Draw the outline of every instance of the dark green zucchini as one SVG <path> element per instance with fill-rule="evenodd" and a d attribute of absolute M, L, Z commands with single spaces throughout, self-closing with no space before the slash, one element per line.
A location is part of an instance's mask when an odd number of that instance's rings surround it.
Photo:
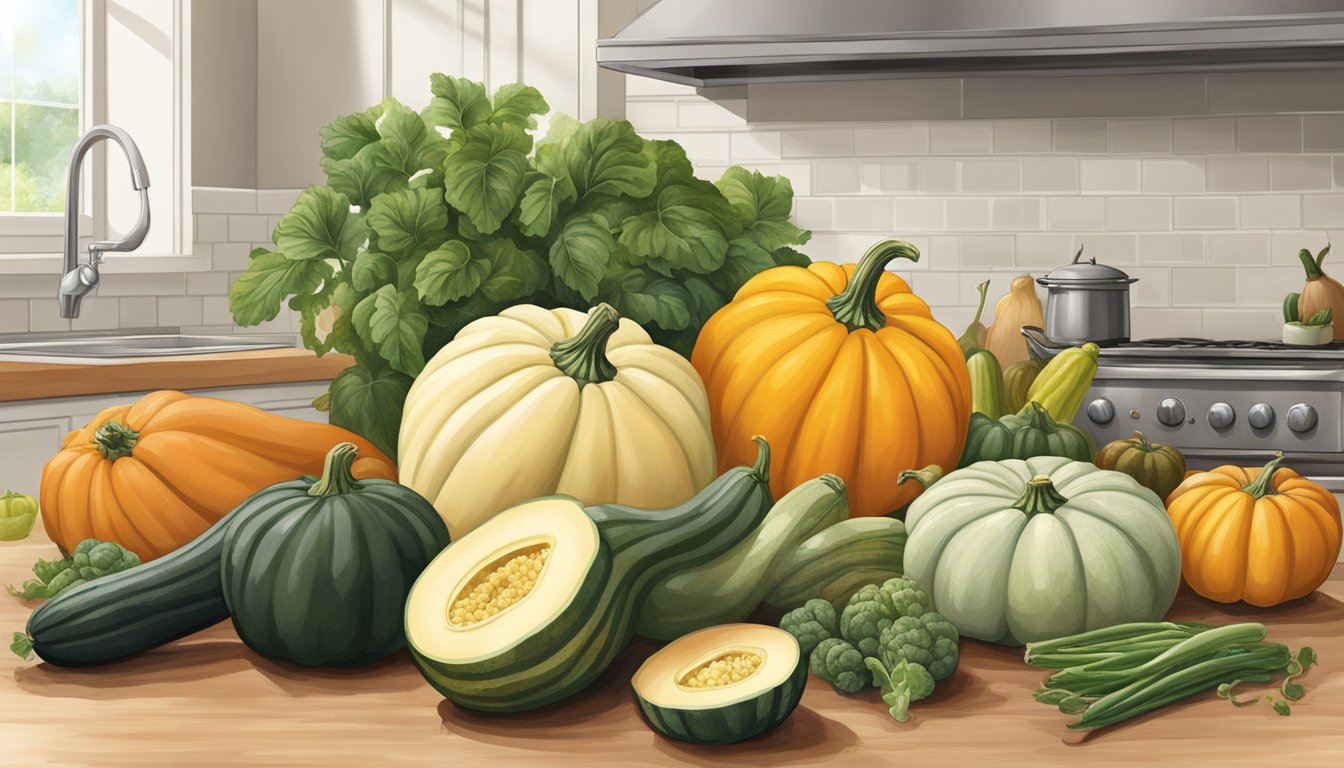
<path fill-rule="evenodd" d="M 185 546 L 155 560 L 75 588 L 43 603 L 31 614 L 26 629 L 26 641 L 42 660 L 59 666 L 78 667 L 112 662 L 203 629 L 229 617 L 220 580 L 220 563 L 226 529 L 233 515 L 227 515 Z M 23 643 L 21 633 L 15 651 Z"/>

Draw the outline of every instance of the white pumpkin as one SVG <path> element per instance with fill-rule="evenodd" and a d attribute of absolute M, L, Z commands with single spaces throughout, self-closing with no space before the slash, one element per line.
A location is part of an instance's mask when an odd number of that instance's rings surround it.
<path fill-rule="evenodd" d="M 399 438 L 399 480 L 434 503 L 455 540 L 511 506 L 525 500 L 556 493 L 571 495 L 586 504 L 613 502 L 641 508 L 670 507 L 695 494 L 715 477 L 716 460 L 705 388 L 689 362 L 671 350 L 656 345 L 639 325 L 602 303 L 588 313 L 564 308 L 550 310 L 531 305 L 518 305 L 468 325 L 428 363 L 414 383 L 405 402 Z"/>

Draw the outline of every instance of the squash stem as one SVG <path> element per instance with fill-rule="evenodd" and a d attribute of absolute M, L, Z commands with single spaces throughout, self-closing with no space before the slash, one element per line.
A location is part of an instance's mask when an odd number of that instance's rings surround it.
<path fill-rule="evenodd" d="M 353 492 L 360 489 L 363 484 L 353 476 L 352 469 L 358 450 L 356 446 L 349 442 L 342 442 L 334 446 L 327 454 L 322 475 L 308 490 L 308 496 L 325 497 Z"/>
<path fill-rule="evenodd" d="M 1319 261 L 1306 249 L 1299 250 L 1299 258 L 1302 263 L 1305 270 L 1307 280 L 1313 280 L 1323 278 L 1325 275 L 1322 268 L 1323 258 Z"/>
<path fill-rule="evenodd" d="M 771 454 L 770 447 L 766 439 L 760 435 L 755 435 L 752 439 L 757 445 L 757 456 L 750 470 L 752 475 L 760 482 L 768 482 L 769 476 Z"/>
<path fill-rule="evenodd" d="M 1274 495 L 1278 493 L 1273 482 L 1273 477 L 1280 465 L 1284 459 L 1283 451 L 1277 451 L 1273 459 L 1266 464 L 1255 479 L 1240 490 L 1249 494 L 1256 500 L 1268 495 Z"/>
<path fill-rule="evenodd" d="M 1141 431 L 1136 431 L 1134 434 L 1134 438 L 1139 441 L 1138 449 L 1146 453 L 1151 452 L 1155 449 L 1152 444 Z"/>
<path fill-rule="evenodd" d="M 613 380 L 617 372 L 615 367 L 606 356 L 606 347 L 609 339 L 619 326 L 620 314 L 607 303 L 601 303 L 590 310 L 585 324 L 573 337 L 556 342 L 551 346 L 550 357 L 559 370 L 576 381 L 580 389 L 589 384 L 598 384 Z"/>
<path fill-rule="evenodd" d="M 1047 514 L 1052 513 L 1067 503 L 1068 499 L 1058 492 L 1048 475 L 1039 474 L 1029 481 L 1023 493 L 1012 506 L 1022 511 L 1029 517 L 1039 514 Z"/>
<path fill-rule="evenodd" d="M 97 430 L 93 441 L 106 459 L 113 462 L 120 458 L 131 456 L 140 436 L 139 432 L 130 429 L 115 421 L 109 421 Z"/>
<path fill-rule="evenodd" d="M 1053 417 L 1045 407 L 1033 400 L 1028 403 L 1020 414 L 1027 422 L 1030 427 L 1039 430 L 1048 434 L 1057 431 L 1058 426 Z"/>
<path fill-rule="evenodd" d="M 927 489 L 941 479 L 944 475 L 942 468 L 937 465 L 929 465 L 920 470 L 905 470 L 900 473 L 897 480 L 897 485 L 902 484 L 909 480 L 915 480 L 921 485 L 923 489 Z"/>
<path fill-rule="evenodd" d="M 916 247 L 908 243 L 894 239 L 885 239 L 871 246 L 859 261 L 845 289 L 825 302 L 837 321 L 843 324 L 852 332 L 861 329 L 867 329 L 874 332 L 886 326 L 886 317 L 877 304 L 876 293 L 880 278 L 885 274 L 887 265 L 896 258 L 904 258 L 917 262 L 920 255 Z"/>

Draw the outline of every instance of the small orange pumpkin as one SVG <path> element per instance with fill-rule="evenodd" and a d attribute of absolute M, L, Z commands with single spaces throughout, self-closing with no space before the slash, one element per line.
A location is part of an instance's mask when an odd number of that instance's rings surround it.
<path fill-rule="evenodd" d="M 758 273 L 706 323 L 693 350 L 692 363 L 705 382 L 721 472 L 751 459 L 755 452 L 754 435 L 764 436 L 772 447 L 771 488 L 777 499 L 806 480 L 830 472 L 845 480 L 852 516 L 876 516 L 894 511 L 919 494 L 918 484 L 897 484 L 899 473 L 933 464 L 952 468 L 960 457 L 971 414 L 969 373 L 957 340 L 901 278 L 885 270 L 894 257 L 918 260 L 918 249 L 899 240 L 884 240 L 871 247 L 855 266 L 818 262 L 807 267 L 781 266 Z"/>
<path fill-rule="evenodd" d="M 1329 491 L 1281 465 L 1282 452 L 1262 468 L 1221 467 L 1188 476 L 1167 498 L 1167 507 L 1179 539 L 1184 580 L 1201 596 L 1226 603 L 1242 600 L 1254 606 L 1267 607 L 1310 594 L 1326 580 L 1336 561 L 1344 534 L 1339 503 Z"/>
<path fill-rule="evenodd" d="M 67 435 L 62 450 L 44 466 L 40 487 L 41 516 L 49 538 L 67 553 L 86 537 L 113 541 L 133 551 L 144 561 L 163 556 L 193 539 L 253 493 L 265 487 L 307 474 L 320 476 L 327 451 L 338 442 L 350 441 L 360 450 L 352 469 L 357 477 L 396 480 L 395 464 L 367 441 L 339 427 L 272 414 L 248 405 L 165 390 L 148 394 L 134 404 L 114 406 L 103 410 L 86 426 Z"/>

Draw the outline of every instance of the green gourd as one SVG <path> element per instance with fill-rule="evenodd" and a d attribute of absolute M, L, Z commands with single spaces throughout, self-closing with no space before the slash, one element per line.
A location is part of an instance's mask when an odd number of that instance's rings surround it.
<path fill-rule="evenodd" d="M 235 519 L 226 531 L 219 573 L 225 599 L 238 634 L 250 648 L 265 655 L 290 659 L 300 664 L 345 667 L 371 663 L 405 646 L 402 606 L 416 577 L 449 542 L 448 530 L 433 505 L 411 489 L 385 479 L 356 479 L 350 471 L 358 449 L 351 443 L 339 443 L 328 452 L 322 478 L 306 477 L 272 485 L 244 500 L 232 514 Z"/>
<path fill-rule="evenodd" d="M 981 414 L 973 414 L 959 466 L 964 467 L 979 461 L 995 461 L 1012 458 L 1023 459 L 1041 456 L 1060 456 L 1082 461 L 1091 461 L 1096 452 L 1094 440 L 1088 432 L 1074 425 L 1056 422 L 1044 407 L 1032 401 L 1019 413 L 992 420 Z"/>
<path fill-rule="evenodd" d="M 973 352 L 966 360 L 972 392 L 972 410 L 991 419 L 998 419 L 1007 413 L 1004 395 L 1002 370 L 994 354 L 988 350 L 981 349 Z"/>
<path fill-rule="evenodd" d="M 788 552 L 813 535 L 847 518 L 848 512 L 844 483 L 838 476 L 827 474 L 801 484 L 774 504 L 759 526 L 733 548 L 706 564 L 674 574 L 656 584 L 641 606 L 635 633 L 654 640 L 669 641 L 705 627 L 744 621 L 751 615 L 769 590 Z"/>
<path fill-rule="evenodd" d="M 1003 372 L 1005 413 L 1019 413 L 1028 401 L 1028 393 L 1036 378 L 1046 366 L 1046 362 L 1038 356 L 1033 348 L 1029 347 L 1028 358 L 1009 365 Z"/>
<path fill-rule="evenodd" d="M 851 518 L 830 526 L 788 552 L 778 567 L 778 577 L 763 601 L 762 606 L 772 613 L 783 613 L 816 598 L 824 599 L 842 608 L 851 595 L 866 584 L 879 583 L 902 574 L 902 559 L 906 538 L 906 528 L 901 520 L 888 517 Z"/>

